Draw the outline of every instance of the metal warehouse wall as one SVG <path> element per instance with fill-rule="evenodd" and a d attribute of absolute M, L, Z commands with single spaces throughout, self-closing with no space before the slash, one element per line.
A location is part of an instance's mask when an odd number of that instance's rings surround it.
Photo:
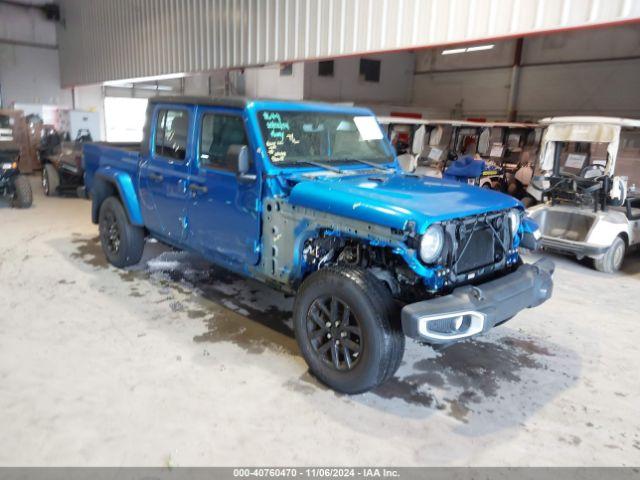
<path fill-rule="evenodd" d="M 60 75 L 56 39 L 56 31 L 54 23 L 46 20 L 43 14 L 35 9 L 29 9 L 9 4 L 0 3 L 0 93 L 3 106 L 8 107 L 17 102 L 23 104 L 56 104 L 71 106 L 71 93 L 60 89 L 59 84 Z M 46 0 L 32 0 L 36 3 L 42 3 Z"/>
<path fill-rule="evenodd" d="M 640 96 L 638 92 L 638 77 L 640 73 L 640 24 L 631 24 L 616 27 L 559 33 L 523 39 L 519 84 L 514 106 L 520 120 L 530 120 L 551 115 L 612 115 L 640 118 Z M 447 111 L 446 115 L 461 118 L 472 117 L 505 118 L 509 110 L 509 97 L 516 40 L 496 42 L 493 49 L 470 54 L 444 55 L 439 48 L 416 53 L 416 75 L 413 79 L 413 104 Z"/>
<path fill-rule="evenodd" d="M 193 72 L 370 52 L 402 49 L 483 39 L 531 32 L 623 21 L 640 17 L 640 2 L 635 0 L 61 0 L 64 23 L 58 30 L 62 84 L 68 86 L 180 72 Z"/>

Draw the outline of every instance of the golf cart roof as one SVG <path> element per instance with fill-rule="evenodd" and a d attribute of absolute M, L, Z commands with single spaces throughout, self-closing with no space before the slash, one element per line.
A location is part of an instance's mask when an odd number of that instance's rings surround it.
<path fill-rule="evenodd" d="M 548 117 L 540 120 L 540 124 L 546 125 L 553 124 L 591 124 L 593 125 L 602 124 L 634 128 L 640 128 L 640 120 L 615 117 L 585 116 L 565 116 L 561 117 Z"/>
<path fill-rule="evenodd" d="M 496 127 L 507 128 L 534 128 L 540 125 L 533 123 L 503 122 L 485 122 L 464 120 L 442 119 L 421 119 L 409 117 L 391 116 L 378 116 L 377 118 L 379 123 L 384 124 L 397 124 L 420 125 L 446 125 L 464 127 L 480 128 L 485 127 L 492 128 Z"/>
<path fill-rule="evenodd" d="M 401 124 L 422 125 L 426 125 L 430 123 L 429 121 L 425 119 L 408 117 L 390 116 L 377 116 L 377 119 L 380 124 L 388 124 L 397 123 Z"/>

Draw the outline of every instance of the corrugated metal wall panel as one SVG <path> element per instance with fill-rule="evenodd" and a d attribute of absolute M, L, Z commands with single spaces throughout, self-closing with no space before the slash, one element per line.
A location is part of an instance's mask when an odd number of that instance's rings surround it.
<path fill-rule="evenodd" d="M 571 27 L 640 19 L 640 2 L 631 0 L 158 0 L 60 0 L 65 24 L 58 31 L 60 50 L 62 85 L 67 86 L 182 72 L 193 72 L 343 55 L 422 47 Z"/>

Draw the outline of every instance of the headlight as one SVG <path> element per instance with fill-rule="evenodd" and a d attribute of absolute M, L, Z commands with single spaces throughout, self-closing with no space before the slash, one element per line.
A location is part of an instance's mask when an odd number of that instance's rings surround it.
<path fill-rule="evenodd" d="M 432 263 L 437 259 L 441 252 L 444 244 L 444 233 L 442 227 L 439 225 L 431 225 L 426 231 L 422 237 L 420 243 L 420 257 L 424 263 Z"/>
<path fill-rule="evenodd" d="M 516 210 L 510 210 L 508 214 L 508 217 L 511 233 L 514 237 L 519 228 L 521 219 L 520 218 L 520 213 Z"/>

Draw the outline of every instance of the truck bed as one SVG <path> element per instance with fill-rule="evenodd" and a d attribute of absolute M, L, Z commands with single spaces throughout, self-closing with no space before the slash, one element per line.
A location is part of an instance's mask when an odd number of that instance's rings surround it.
<path fill-rule="evenodd" d="M 102 147 L 112 148 L 130 151 L 140 152 L 140 143 L 136 142 L 90 142 L 94 145 L 98 145 Z"/>
<path fill-rule="evenodd" d="M 129 173 L 133 179 L 137 177 L 138 165 L 140 157 L 140 143 L 120 143 L 98 142 L 91 142 L 83 145 L 83 159 L 85 174 L 85 186 L 90 194 L 95 175 L 98 170 L 114 170 Z"/>

